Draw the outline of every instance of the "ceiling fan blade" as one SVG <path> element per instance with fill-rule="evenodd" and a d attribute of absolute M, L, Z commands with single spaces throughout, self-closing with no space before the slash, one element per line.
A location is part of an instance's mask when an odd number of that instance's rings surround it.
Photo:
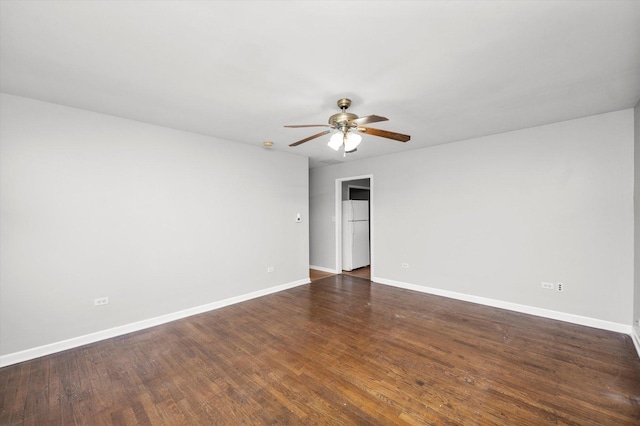
<path fill-rule="evenodd" d="M 286 125 L 283 127 L 288 128 L 297 128 L 316 127 L 331 127 L 330 125 L 324 124 L 323 125 L 317 124 L 310 124 L 308 125 Z"/>
<path fill-rule="evenodd" d="M 328 130 L 324 131 L 306 138 L 290 144 L 289 146 L 291 147 L 296 146 L 311 140 L 322 136 L 327 134 L 331 132 L 331 130 Z"/>
<path fill-rule="evenodd" d="M 368 115 L 370 116 L 365 116 L 352 120 L 352 122 L 358 125 L 368 124 L 371 123 L 384 121 L 388 121 L 388 118 L 375 115 Z"/>
<path fill-rule="evenodd" d="M 386 138 L 396 140 L 402 142 L 406 142 L 410 140 L 410 135 L 407 135 L 375 128 L 362 127 L 358 127 L 357 130 L 359 132 L 372 135 Z"/>

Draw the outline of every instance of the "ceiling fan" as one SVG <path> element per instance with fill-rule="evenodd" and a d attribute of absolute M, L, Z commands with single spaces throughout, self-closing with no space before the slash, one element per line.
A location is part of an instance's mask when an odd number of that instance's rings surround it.
<path fill-rule="evenodd" d="M 362 125 L 389 120 L 387 118 L 375 115 L 359 117 L 355 114 L 346 111 L 351 104 L 351 99 L 344 98 L 337 101 L 337 105 L 342 111 L 329 117 L 328 124 L 292 125 L 285 125 L 286 128 L 323 127 L 328 127 L 329 129 L 292 143 L 289 146 L 293 147 L 330 133 L 334 133 L 330 139 L 328 145 L 333 149 L 337 151 L 344 146 L 344 154 L 355 152 L 362 138 L 356 132 L 377 136 L 402 142 L 408 142 L 411 136 L 394 132 L 364 126 Z"/>

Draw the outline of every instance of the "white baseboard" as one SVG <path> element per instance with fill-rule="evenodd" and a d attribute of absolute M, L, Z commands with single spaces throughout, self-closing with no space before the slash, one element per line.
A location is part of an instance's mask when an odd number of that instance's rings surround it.
<path fill-rule="evenodd" d="M 372 277 L 373 282 L 401 288 L 455 299 L 479 304 L 513 311 L 566 322 L 627 334 L 631 334 L 632 327 L 628 325 L 617 323 L 576 315 L 524 305 L 492 299 L 423 286 L 390 280 L 378 277 Z"/>
<path fill-rule="evenodd" d="M 635 347 L 637 353 L 640 358 L 640 334 L 639 330 L 640 330 L 638 327 L 634 326 L 630 334 Z"/>
<path fill-rule="evenodd" d="M 18 352 L 0 356 L 0 367 L 11 365 L 103 340 L 142 330 L 194 315 L 206 312 L 309 283 L 309 278 L 277 286 L 207 304 L 113 328 Z M 502 301 L 422 286 L 372 276 L 372 281 L 378 283 L 406 289 L 509 310 L 596 328 L 628 334 L 631 336 L 638 355 L 640 358 L 640 336 L 636 327 L 570 314 Z M 309 268 L 332 273 L 337 273 L 327 268 L 311 266 Z"/>
<path fill-rule="evenodd" d="M 285 284 L 214 302 L 199 306 L 117 327 L 37 347 L 5 355 L 0 356 L 0 367 L 11 365 L 92 343 L 142 330 L 173 321 L 235 304 L 309 283 L 310 279 L 303 279 Z"/>
<path fill-rule="evenodd" d="M 323 267 L 312 265 L 310 265 L 309 268 L 312 269 L 320 271 L 330 273 L 337 274 L 339 273 L 337 270 Z"/>

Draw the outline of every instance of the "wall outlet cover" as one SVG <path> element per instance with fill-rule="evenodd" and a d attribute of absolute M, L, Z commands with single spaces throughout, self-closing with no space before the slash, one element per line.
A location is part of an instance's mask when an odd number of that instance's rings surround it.
<path fill-rule="evenodd" d="M 107 297 L 101 297 L 103 298 L 98 298 L 94 299 L 94 306 L 100 306 L 105 305 L 109 303 L 109 298 Z"/>
<path fill-rule="evenodd" d="M 555 287 L 554 283 L 546 282 L 541 282 L 541 288 L 546 289 L 548 289 L 553 290 Z"/>

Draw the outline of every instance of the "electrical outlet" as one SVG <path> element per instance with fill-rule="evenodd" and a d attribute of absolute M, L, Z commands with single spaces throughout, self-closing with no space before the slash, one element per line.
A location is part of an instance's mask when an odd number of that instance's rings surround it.
<path fill-rule="evenodd" d="M 403 263 L 402 262 L 401 267 L 407 269 L 409 268 L 409 264 L 407 263 Z"/>
<path fill-rule="evenodd" d="M 556 282 L 556 287 L 557 291 L 562 292 L 564 291 L 564 283 L 562 283 L 558 282 L 557 284 Z"/>
<path fill-rule="evenodd" d="M 275 271 L 275 267 L 268 267 L 267 270 L 268 273 L 274 272 Z"/>
<path fill-rule="evenodd" d="M 546 289 L 554 290 L 554 283 L 545 282 L 541 282 L 541 288 Z"/>
<path fill-rule="evenodd" d="M 98 298 L 94 299 L 94 306 L 100 306 L 105 305 L 109 303 L 109 298 L 107 297 L 101 297 L 103 298 Z"/>

